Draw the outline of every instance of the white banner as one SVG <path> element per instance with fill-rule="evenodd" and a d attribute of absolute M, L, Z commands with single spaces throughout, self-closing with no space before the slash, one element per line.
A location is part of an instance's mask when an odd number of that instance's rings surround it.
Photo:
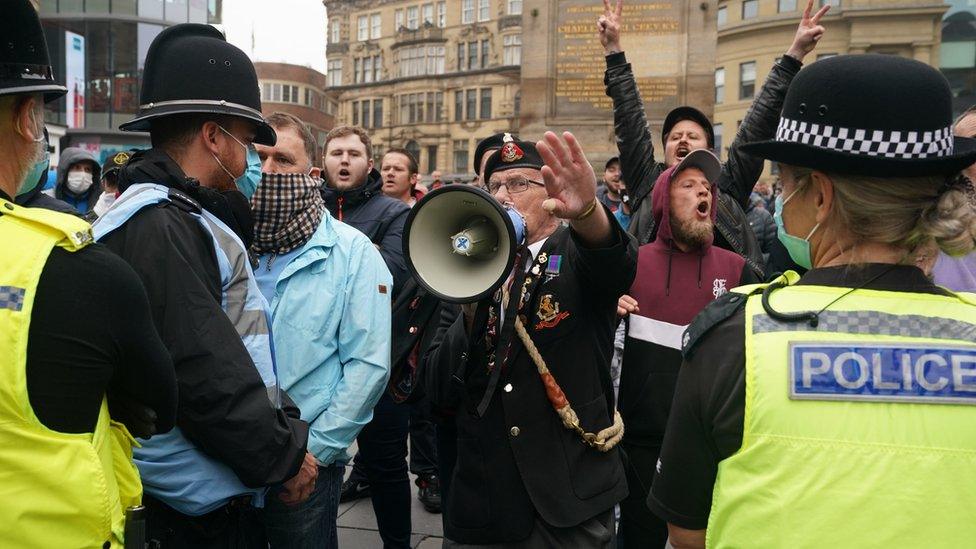
<path fill-rule="evenodd" d="M 72 128 L 80 128 L 85 126 L 85 92 L 86 88 L 85 69 L 85 38 L 78 34 L 65 30 L 65 46 L 66 50 L 65 59 L 67 95 L 66 100 L 67 127 Z"/>

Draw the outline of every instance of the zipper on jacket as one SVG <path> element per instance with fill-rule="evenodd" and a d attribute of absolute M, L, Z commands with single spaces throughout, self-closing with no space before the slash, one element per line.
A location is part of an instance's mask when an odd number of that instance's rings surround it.
<path fill-rule="evenodd" d="M 343 211 L 342 209 L 344 201 L 344 197 L 340 195 L 337 199 L 338 219 L 339 221 L 343 221 Z"/>
<path fill-rule="evenodd" d="M 276 252 L 272 252 L 270 256 L 266 265 L 266 270 L 270 272 L 272 268 L 273 263 L 275 260 L 278 254 Z"/>

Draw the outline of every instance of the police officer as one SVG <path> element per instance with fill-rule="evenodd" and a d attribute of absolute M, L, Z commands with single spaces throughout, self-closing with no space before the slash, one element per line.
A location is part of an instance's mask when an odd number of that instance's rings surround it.
<path fill-rule="evenodd" d="M 154 148 L 133 154 L 119 174 L 120 196 L 94 226 L 95 236 L 135 268 L 147 289 L 157 328 L 176 365 L 180 390 L 178 423 L 171 433 L 143 443 L 134 456 L 145 483 L 149 536 L 164 547 L 249 547 L 267 544 L 255 506 L 261 506 L 269 486 L 283 484 L 280 498 L 293 503 L 306 500 L 318 473 L 314 457 L 306 451 L 308 427 L 293 404 L 278 387 L 270 338 L 270 312 L 250 269 L 245 243 L 253 237 L 253 220 L 248 200 L 261 178 L 260 160 L 252 143 L 275 144 L 275 131 L 263 120 L 256 74 L 248 57 L 209 25 L 181 24 L 162 30 L 148 50 L 138 115 L 120 128 L 126 131 L 149 131 Z"/>
<path fill-rule="evenodd" d="M 176 415 L 176 382 L 171 360 L 152 324 L 146 292 L 132 268 L 105 248 L 94 244 L 90 226 L 77 217 L 44 209 L 16 206 L 12 199 L 26 189 L 32 189 L 48 166 L 47 142 L 44 136 L 44 102 L 62 97 L 67 90 L 54 80 L 43 31 L 36 12 L 28 0 L 5 2 L 0 27 L 4 45 L 0 50 L 0 256 L 0 448 L 0 547 L 99 547 L 122 546 L 126 507 L 138 505 L 142 488 L 130 458 L 130 437 L 125 427 L 141 438 L 171 429 Z"/>
<path fill-rule="evenodd" d="M 741 288 L 708 307 L 685 334 L 684 359 L 649 505 L 668 522 L 673 547 L 958 547 L 971 545 L 976 534 L 972 517 L 976 489 L 976 296 L 951 292 L 932 284 L 914 264 L 914 254 L 934 243 L 951 256 L 969 253 L 976 245 L 976 214 L 973 189 L 955 175 L 976 159 L 973 141 L 952 137 L 951 88 L 938 71 L 917 61 L 884 55 L 856 55 L 822 60 L 801 71 L 788 92 L 775 140 L 744 146 L 746 152 L 780 163 L 783 192 L 776 208 L 778 236 L 796 263 L 811 270 L 801 278 L 790 272 L 767 285 Z"/>
<path fill-rule="evenodd" d="M 426 388 L 434 405 L 457 410 L 457 459 L 445 513 L 445 547 L 610 547 L 613 539 L 613 506 L 627 495 L 626 480 L 615 445 L 622 433 L 620 415 L 615 413 L 609 372 L 617 298 L 630 285 L 636 270 L 636 246 L 596 198 L 596 176 L 575 139 L 568 133 L 563 140 L 550 132 L 537 145 L 508 137 L 483 170 L 489 190 L 500 203 L 513 205 L 525 217 L 527 247 L 516 256 L 509 290 L 470 306 L 453 322 L 447 314 L 425 363 Z"/>

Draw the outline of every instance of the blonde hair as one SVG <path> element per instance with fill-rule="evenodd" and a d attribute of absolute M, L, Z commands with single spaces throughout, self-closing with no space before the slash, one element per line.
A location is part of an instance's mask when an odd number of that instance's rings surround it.
<path fill-rule="evenodd" d="M 948 255 L 961 256 L 976 250 L 976 195 L 969 181 L 962 176 L 932 176 L 887 178 L 826 173 L 833 183 L 834 204 L 830 215 L 854 237 L 856 242 L 873 242 L 891 245 L 905 250 L 909 254 L 932 242 Z M 799 191 L 804 192 L 811 182 L 812 169 L 794 167 L 793 172 Z"/>

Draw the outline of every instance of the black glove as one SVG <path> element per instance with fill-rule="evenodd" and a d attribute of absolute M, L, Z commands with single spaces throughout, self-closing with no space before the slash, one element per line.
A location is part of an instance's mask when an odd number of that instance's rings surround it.
<path fill-rule="evenodd" d="M 153 409 L 125 395 L 113 395 L 109 394 L 109 408 L 111 418 L 124 424 L 132 435 L 137 438 L 149 439 L 156 432 L 156 426 L 157 414 Z"/>

